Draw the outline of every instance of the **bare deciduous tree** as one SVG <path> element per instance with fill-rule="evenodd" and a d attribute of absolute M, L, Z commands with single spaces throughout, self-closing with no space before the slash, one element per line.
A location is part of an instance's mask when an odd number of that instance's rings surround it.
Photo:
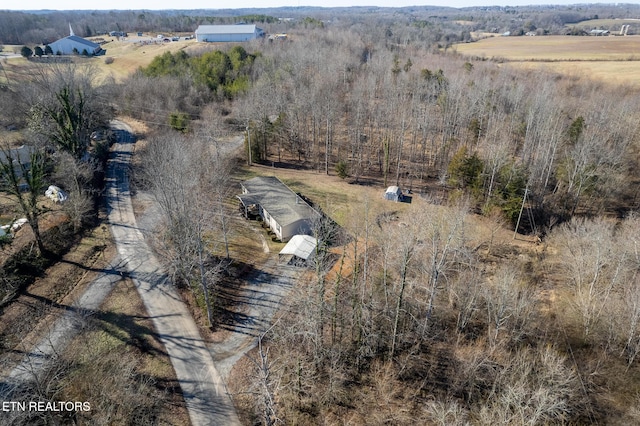
<path fill-rule="evenodd" d="M 28 161 L 6 147 L 3 147 L 0 154 L 4 157 L 0 160 L 0 188 L 15 198 L 21 212 L 26 218 L 34 234 L 39 253 L 44 254 L 45 250 L 40 228 L 40 217 L 43 209 L 38 204 L 38 199 L 44 187 L 44 181 L 46 174 L 45 154 L 34 148 L 28 155 Z"/>
<path fill-rule="evenodd" d="M 224 176 L 230 171 L 222 165 L 226 155 L 217 158 L 212 151 L 212 147 L 198 142 L 198 140 L 176 135 L 171 135 L 164 138 L 158 138 L 150 144 L 145 157 L 145 175 L 148 183 L 163 212 L 167 226 L 166 238 L 172 254 L 171 266 L 178 278 L 188 285 L 198 284 L 206 308 L 209 326 L 214 326 L 212 292 L 216 278 L 222 266 L 221 261 L 214 258 L 208 249 L 208 239 L 206 235 L 213 220 L 211 215 L 218 211 L 217 217 L 224 213 L 222 199 L 225 193 L 215 186 L 224 184 Z M 227 224 L 223 219 L 221 225 Z M 226 238 L 226 228 L 223 232 Z"/>
<path fill-rule="evenodd" d="M 582 328 L 585 337 L 589 336 L 602 318 L 613 294 L 625 280 L 625 254 L 618 251 L 616 246 L 614 232 L 615 224 L 605 219 L 590 220 L 584 219 L 573 219 L 568 223 L 555 229 L 550 238 L 550 243 L 560 248 L 562 254 L 558 258 L 565 274 L 566 283 L 570 283 L 573 294 L 572 304 L 579 315 Z"/>

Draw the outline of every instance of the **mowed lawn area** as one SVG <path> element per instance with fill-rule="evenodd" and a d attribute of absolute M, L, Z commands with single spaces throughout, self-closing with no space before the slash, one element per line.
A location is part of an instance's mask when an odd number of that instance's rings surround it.
<path fill-rule="evenodd" d="M 640 36 L 615 36 L 551 36 L 491 37 L 471 43 L 459 44 L 454 47 L 457 52 L 463 55 L 507 62 L 513 65 L 530 69 L 539 68 L 562 74 L 578 77 L 587 77 L 597 80 L 640 87 Z"/>

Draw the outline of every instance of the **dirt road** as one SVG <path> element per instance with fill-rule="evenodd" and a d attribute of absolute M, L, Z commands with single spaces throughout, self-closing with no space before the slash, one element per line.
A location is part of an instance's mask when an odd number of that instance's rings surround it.
<path fill-rule="evenodd" d="M 240 425 L 239 420 L 225 386 L 214 366 L 212 358 L 190 313 L 145 241 L 142 233 L 136 224 L 129 191 L 128 172 L 130 160 L 133 153 L 134 141 L 127 128 L 123 123 L 118 123 L 119 141 L 112 151 L 107 182 L 107 193 L 111 228 L 118 248 L 118 252 L 125 264 L 128 275 L 134 282 L 160 339 L 165 346 L 180 384 L 190 417 L 192 425 Z"/>
<path fill-rule="evenodd" d="M 299 277 L 300 271 L 293 267 L 278 264 L 276 254 L 252 277 L 243 293 L 246 308 L 236 321 L 226 327 L 230 332 L 226 339 L 207 349 L 188 310 L 144 240 L 143 229 L 153 229 L 158 215 L 148 212 L 141 218 L 143 223 L 138 224 L 133 212 L 128 183 L 129 162 L 133 154 L 134 140 L 128 127 L 123 123 L 117 122 L 115 132 L 120 141 L 114 147 L 107 177 L 107 206 L 108 220 L 118 248 L 118 255 L 111 264 L 60 319 L 53 324 L 46 337 L 29 351 L 22 360 L 0 384 L 0 395 L 8 396 L 13 388 L 37 375 L 81 330 L 86 315 L 97 309 L 122 277 L 127 276 L 133 280 L 159 336 L 166 348 L 181 386 L 192 424 L 197 425 L 234 425 L 240 423 L 223 381 L 215 366 L 218 366 L 225 380 L 237 359 L 255 346 L 258 336 L 267 329 L 284 296 L 291 288 L 293 282 Z M 242 137 L 219 149 L 223 152 L 241 147 Z M 263 245 L 268 252 L 268 247 L 263 240 Z"/>

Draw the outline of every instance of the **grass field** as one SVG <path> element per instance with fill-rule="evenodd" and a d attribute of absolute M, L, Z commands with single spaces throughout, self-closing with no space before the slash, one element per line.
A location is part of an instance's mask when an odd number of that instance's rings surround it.
<path fill-rule="evenodd" d="M 455 51 L 462 55 L 512 63 L 515 66 L 531 69 L 544 69 L 563 74 L 579 77 L 587 77 L 609 83 L 626 84 L 640 88 L 640 36 L 616 37 L 536 36 L 534 37 L 491 37 L 472 43 L 459 44 L 454 47 Z"/>
<path fill-rule="evenodd" d="M 141 41 L 119 41 L 115 40 L 107 43 L 101 46 L 106 50 L 106 55 L 96 58 L 92 58 L 103 77 L 112 76 L 116 81 L 120 81 L 140 67 L 144 67 L 152 61 L 154 57 L 162 54 L 167 51 L 174 52 L 192 47 L 196 45 L 195 40 L 183 40 L 175 42 L 155 43 L 155 40 L 148 40 L 150 44 L 145 44 Z M 113 63 L 109 64 L 105 63 L 107 58 L 113 58 Z"/>
<path fill-rule="evenodd" d="M 115 39 L 102 45 L 102 48 L 106 50 L 106 55 L 88 58 L 80 57 L 72 57 L 74 63 L 89 64 L 97 70 L 98 80 L 112 77 L 117 82 L 121 81 L 140 67 L 148 65 L 154 57 L 162 54 L 167 51 L 174 52 L 184 49 L 188 51 L 196 49 L 202 49 L 202 44 L 198 45 L 195 40 L 182 40 L 175 42 L 156 43 L 153 39 L 145 38 L 150 43 L 144 44 L 142 39 L 137 39 L 120 41 Z M 0 74 L 0 84 L 7 79 L 20 79 L 22 75 L 29 72 L 29 62 L 21 57 L 7 57 L 12 53 L 19 50 L 21 46 L 5 46 L 4 53 L 1 57 L 3 70 Z M 215 47 L 213 43 L 206 47 Z M 112 63 L 106 63 L 112 60 Z"/>

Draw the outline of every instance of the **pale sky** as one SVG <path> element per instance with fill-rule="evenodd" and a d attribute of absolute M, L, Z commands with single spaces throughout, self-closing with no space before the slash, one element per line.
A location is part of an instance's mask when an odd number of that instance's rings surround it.
<path fill-rule="evenodd" d="M 40 10 L 44 9 L 57 10 L 159 10 L 176 9 L 180 10 L 203 9 L 269 8 L 287 6 L 319 6 L 323 7 L 374 6 L 394 7 L 411 6 L 446 6 L 458 8 L 472 6 L 514 6 L 547 4 L 562 5 L 574 4 L 617 3 L 617 1 L 605 0 L 592 1 L 588 0 L 430 0 L 231 0 L 227 1 L 213 0 L 192 0 L 185 2 L 177 0 L 108 0 L 98 1 L 76 0 L 2 0 L 2 3 L 12 3 L 10 4 L 0 4 L 0 10 Z M 640 0 L 622 0 L 621 3 L 634 3 Z"/>

